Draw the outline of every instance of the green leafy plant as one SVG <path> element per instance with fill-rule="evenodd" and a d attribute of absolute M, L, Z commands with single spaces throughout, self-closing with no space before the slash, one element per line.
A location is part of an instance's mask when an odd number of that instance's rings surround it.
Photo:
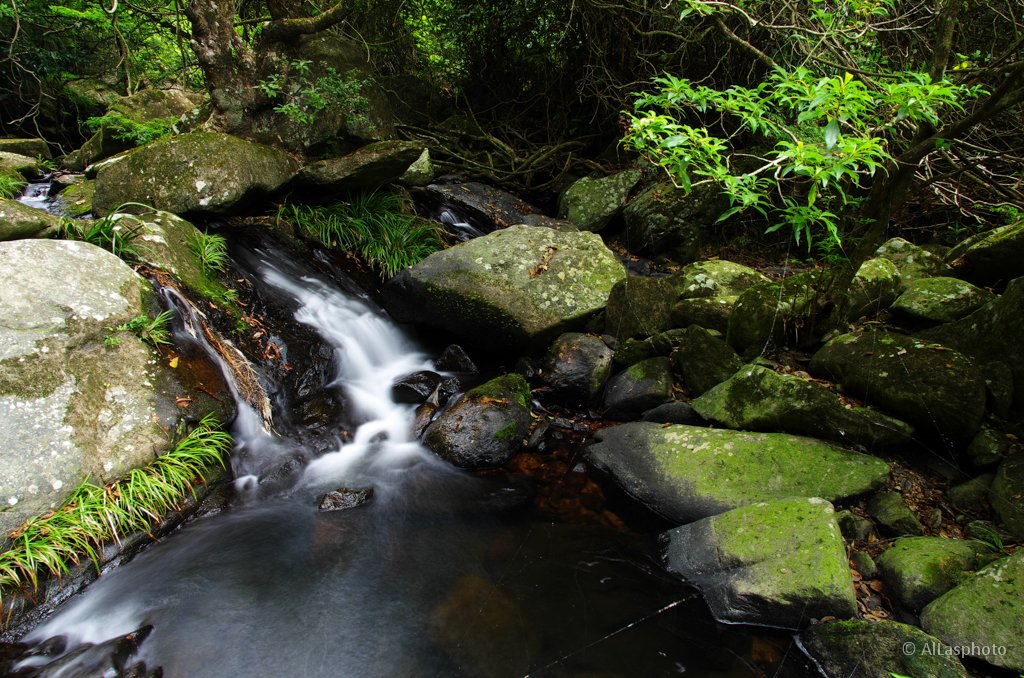
<path fill-rule="evenodd" d="M 220 429 L 215 417 L 208 415 L 170 451 L 144 467 L 133 470 L 112 484 L 103 487 L 84 481 L 59 508 L 42 516 L 31 518 L 10 534 L 11 547 L 0 555 L 0 591 L 37 588 L 40 575 L 63 576 L 71 565 L 80 563 L 83 556 L 92 559 L 98 568 L 100 549 L 105 542 L 112 540 L 119 543 L 125 536 L 138 531 L 147 531 L 170 511 L 181 508 L 186 497 L 195 497 L 194 483 L 201 482 L 205 471 L 216 466 L 224 467 L 226 456 L 232 445 L 232 437 Z"/>
<path fill-rule="evenodd" d="M 94 133 L 104 129 L 113 139 L 140 146 L 173 134 L 176 120 L 171 117 L 148 120 L 143 122 L 137 122 L 116 111 L 110 111 L 102 116 L 89 118 L 85 121 L 84 125 L 87 130 Z"/>
<path fill-rule="evenodd" d="M 414 264 L 443 247 L 440 231 L 432 224 L 400 213 L 401 203 L 396 195 L 385 193 L 358 194 L 349 201 L 325 207 L 317 207 L 306 205 L 290 205 L 282 211 L 284 217 L 298 226 L 309 236 L 328 246 L 338 248 L 356 255 L 386 278 L 392 277 L 404 268 Z"/>
<path fill-rule="evenodd" d="M 314 78 L 311 72 L 311 61 L 295 59 L 288 62 L 289 75 L 273 74 L 257 84 L 256 88 L 272 101 L 280 101 L 272 109 L 300 126 L 314 124 L 317 114 L 329 108 L 343 110 L 347 121 L 368 124 L 365 115 L 369 108 L 369 101 L 363 93 L 367 80 L 360 77 L 355 70 L 341 75 L 334 67 L 325 67 L 323 75 Z"/>
<path fill-rule="evenodd" d="M 142 223 L 126 220 L 122 223 L 122 215 L 116 212 L 129 204 L 118 207 L 113 214 L 94 220 L 75 220 L 62 218 L 57 225 L 57 237 L 64 239 L 84 241 L 107 250 L 126 261 L 135 261 L 139 255 L 133 242 L 141 235 L 145 227 Z"/>
<path fill-rule="evenodd" d="M 10 174 L 0 173 L 0 198 L 5 198 L 10 199 L 19 195 L 27 184 L 26 180 L 18 174 Z"/>
<path fill-rule="evenodd" d="M 188 236 L 188 243 L 193 253 L 197 257 L 204 272 L 208 275 L 226 270 L 228 261 L 226 240 L 223 236 L 196 231 Z"/>
<path fill-rule="evenodd" d="M 138 316 L 130 321 L 117 326 L 113 329 L 119 331 L 130 331 L 151 346 L 156 347 L 170 344 L 170 337 L 169 322 L 171 315 L 171 310 L 166 310 L 154 317 L 145 314 Z M 114 345 L 120 344 L 118 339 Z"/>

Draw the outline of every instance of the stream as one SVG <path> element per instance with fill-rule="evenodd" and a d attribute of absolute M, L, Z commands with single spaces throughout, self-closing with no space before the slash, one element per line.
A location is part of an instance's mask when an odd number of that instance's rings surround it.
<path fill-rule="evenodd" d="M 206 510 L 123 565 L 113 567 L 20 639 L 34 655 L 17 666 L 15 676 L 161 675 L 166 677 L 377 676 L 804 676 L 816 674 L 788 634 L 714 623 L 698 594 L 661 570 L 654 539 L 599 526 L 554 521 L 532 509 L 529 483 L 518 477 L 461 472 L 436 458 L 411 436 L 414 406 L 394 403 L 390 387 L 397 377 L 433 367 L 430 357 L 352 284 L 336 285 L 265 240 L 253 245 L 232 243 L 233 262 L 267 301 L 287 309 L 297 325 L 317 335 L 330 364 L 319 387 L 345 408 L 315 445 L 283 388 L 269 384 L 274 416 L 273 431 L 242 401 L 232 429 L 237 444 L 231 460 L 234 482 L 229 503 Z M 372 500 L 358 508 L 327 512 L 317 510 L 321 495 L 337 488 L 372 489 Z M 136 631 L 135 643 L 111 664 L 110 651 L 97 651 Z M 197 341 L 188 331 L 184 309 L 178 316 L 177 343 Z M 303 350 L 284 344 L 282 354 Z"/>

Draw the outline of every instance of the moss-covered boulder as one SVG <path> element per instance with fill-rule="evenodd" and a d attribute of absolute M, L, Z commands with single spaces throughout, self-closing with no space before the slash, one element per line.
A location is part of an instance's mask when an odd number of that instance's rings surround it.
<path fill-rule="evenodd" d="M 512 226 L 433 254 L 394 277 L 385 288 L 384 304 L 399 322 L 414 322 L 442 328 L 457 334 L 474 343 L 516 350 L 539 351 L 560 334 L 582 327 L 590 317 L 604 307 L 612 287 L 625 276 L 625 269 L 596 234 L 581 232 L 562 232 L 543 227 Z"/>
<path fill-rule="evenodd" d="M 868 504 L 868 510 L 871 515 L 886 534 L 898 536 L 911 535 L 921 535 L 924 530 L 923 526 L 898 492 L 879 492 L 871 498 Z"/>
<path fill-rule="evenodd" d="M 872 316 L 889 307 L 896 299 L 902 286 L 902 277 L 896 265 L 888 259 L 877 257 L 865 261 L 857 270 L 847 290 L 848 316 L 852 321 L 864 316 Z"/>
<path fill-rule="evenodd" d="M 820 322 L 830 305 L 827 292 L 831 282 L 830 275 L 822 270 L 812 270 L 775 282 L 762 283 L 749 288 L 738 297 L 729 317 L 727 340 L 741 354 L 761 352 L 768 343 L 789 341 L 798 343 L 811 341 L 823 331 Z"/>
<path fill-rule="evenodd" d="M 118 213 L 110 216 L 138 234 L 133 242 L 140 261 L 152 268 L 168 272 L 177 282 L 206 297 L 211 282 L 204 272 L 191 244 L 200 233 L 191 223 L 169 212 L 152 211 L 136 215 Z"/>
<path fill-rule="evenodd" d="M 985 365 L 1000 361 L 1008 366 L 1013 376 L 1013 402 L 1016 407 L 1024 406 L 1024 343 L 1020 339 L 1024 334 L 1024 278 L 1018 278 L 1008 284 L 1003 294 L 985 306 L 964 318 L 920 333 L 922 337 L 948 346 L 974 358 L 979 363 Z"/>
<path fill-rule="evenodd" d="M 52 156 L 48 145 L 43 139 L 35 138 L 5 138 L 0 140 L 0 152 L 10 153 L 36 158 L 50 159 Z"/>
<path fill-rule="evenodd" d="M 634 422 L 599 430 L 596 443 L 587 449 L 586 458 L 591 464 L 611 478 L 617 486 L 655 512 L 674 522 L 685 523 L 758 501 L 799 496 L 815 496 L 835 501 L 878 489 L 887 479 L 889 468 L 884 461 L 819 440 L 778 433 L 753 433 L 679 425 L 664 427 L 657 423 Z"/>
<path fill-rule="evenodd" d="M 892 305 L 892 310 L 915 320 L 937 323 L 954 321 L 969 315 L 994 299 L 995 295 L 991 292 L 977 287 L 968 282 L 950 277 L 919 278 L 910 282 L 906 289 Z"/>
<path fill-rule="evenodd" d="M 952 269 L 938 256 L 901 238 L 893 238 L 882 245 L 875 251 L 874 256 L 886 259 L 894 263 L 899 270 L 904 287 L 914 280 L 931 277 L 946 277 L 952 275 Z"/>
<path fill-rule="evenodd" d="M 14 240 L 24 238 L 40 238 L 47 237 L 55 233 L 59 218 L 42 210 L 34 208 L 14 200 L 0 198 L 0 241 Z"/>
<path fill-rule="evenodd" d="M 657 278 L 634 276 L 627 276 L 616 284 L 609 293 L 605 315 L 605 332 L 622 339 L 651 336 L 670 327 L 672 309 L 678 295 L 675 285 L 669 278 Z"/>
<path fill-rule="evenodd" d="M 988 505 L 988 493 L 995 475 L 994 473 L 987 473 L 951 487 L 945 492 L 947 501 L 954 507 L 960 510 L 978 513 L 986 512 Z"/>
<path fill-rule="evenodd" d="M 47 511 L 63 500 L 85 477 L 102 484 L 147 461 L 169 444 L 179 413 L 174 397 L 188 392 L 171 386 L 171 371 L 134 334 L 115 329 L 147 311 L 148 284 L 129 267 L 107 251 L 83 242 L 32 239 L 0 243 L 0 500 L 5 508 L 0 514 L 0 532 L 7 533 L 27 517 Z"/>
<path fill-rule="evenodd" d="M 1024 548 L 1010 556 L 994 562 L 925 607 L 920 616 L 923 629 L 954 647 L 961 648 L 962 654 L 1017 672 L 1024 672 L 1024 645 L 1021 641 L 1021 621 L 1024 617 Z"/>
<path fill-rule="evenodd" d="M 827 678 L 890 678 L 894 675 L 935 678 L 967 678 L 968 674 L 952 648 L 915 627 L 894 621 L 884 620 L 871 622 L 860 620 L 845 620 L 813 625 L 800 634 L 800 645 Z"/>
<path fill-rule="evenodd" d="M 1009 441 L 1004 432 L 990 425 L 983 425 L 977 434 L 972 440 L 966 451 L 967 456 L 975 467 L 980 469 L 993 468 L 1004 459 L 1009 448 Z"/>
<path fill-rule="evenodd" d="M 673 374 L 671 370 L 671 361 L 666 357 L 655 357 L 635 363 L 609 380 L 604 397 L 605 417 L 618 420 L 627 420 L 638 416 L 644 411 L 665 403 L 672 399 Z"/>
<path fill-rule="evenodd" d="M 727 333 L 731 314 L 738 296 L 720 296 L 715 297 L 680 299 L 673 307 L 670 317 L 670 324 L 675 327 L 687 327 L 691 325 L 697 325 L 710 330 L 715 330 L 723 335 Z"/>
<path fill-rule="evenodd" d="M 405 141 L 381 141 L 369 144 L 347 155 L 318 161 L 305 166 L 300 170 L 293 183 L 296 188 L 316 195 L 321 200 L 347 192 L 372 191 L 385 184 L 395 182 L 425 150 L 421 144 Z"/>
<path fill-rule="evenodd" d="M 570 185 L 561 196 L 559 204 L 559 216 L 570 221 L 581 230 L 597 232 L 603 229 L 620 213 L 630 193 L 640 180 L 642 174 L 636 170 L 627 170 L 604 177 L 596 178 L 583 177 Z"/>
<path fill-rule="evenodd" d="M 716 186 L 706 184 L 688 192 L 665 181 L 651 186 L 634 198 L 624 209 L 625 226 L 624 241 L 629 252 L 651 255 L 666 253 L 680 263 L 689 263 L 698 257 L 702 233 L 708 227 L 714 224 L 719 215 L 729 206 Z"/>
<path fill-rule="evenodd" d="M 440 457 L 460 468 L 488 468 L 502 465 L 521 447 L 530 427 L 530 388 L 524 378 L 517 374 L 507 374 L 491 380 L 467 392 L 425 429 L 423 439 L 423 444 Z"/>
<path fill-rule="evenodd" d="M 770 282 L 768 278 L 752 268 L 726 260 L 710 259 L 690 263 L 671 276 L 681 299 L 723 297 L 735 297 L 755 285 Z"/>
<path fill-rule="evenodd" d="M 887 595 L 895 602 L 916 613 L 929 603 L 951 589 L 962 581 L 981 564 L 980 559 L 991 559 L 991 547 L 983 542 L 923 536 L 900 538 L 876 559 L 885 583 Z"/>
<path fill-rule="evenodd" d="M 93 200 L 95 192 L 95 180 L 84 180 L 66 188 L 55 196 L 53 202 L 55 212 L 74 218 L 79 218 L 91 213 L 93 209 Z"/>
<path fill-rule="evenodd" d="M 19 175 L 27 179 L 33 179 L 42 176 L 45 172 L 45 167 L 41 161 L 36 158 L 6 151 L 0 151 L 0 174 L 4 174 L 14 176 Z"/>
<path fill-rule="evenodd" d="M 437 169 L 431 159 L 429 149 L 424 148 L 417 159 L 410 164 L 406 170 L 398 177 L 397 182 L 403 186 L 418 187 L 426 186 L 433 180 L 437 173 Z"/>
<path fill-rule="evenodd" d="M 611 374 L 613 357 L 613 352 L 601 338 L 591 334 L 573 333 L 566 333 L 557 338 L 546 354 L 539 375 L 543 382 L 551 388 L 561 397 L 570 401 L 588 403 L 595 400 L 602 392 Z"/>
<path fill-rule="evenodd" d="M 720 335 L 697 325 L 692 325 L 683 330 L 678 330 L 680 340 L 672 355 L 677 370 L 682 378 L 688 394 L 693 397 L 699 396 L 733 376 L 743 365 L 743 361 Z"/>
<path fill-rule="evenodd" d="M 706 419 L 728 428 L 759 431 L 779 431 L 872 448 L 879 445 L 894 445 L 909 441 L 914 430 L 905 423 L 869 408 L 848 406 L 836 393 L 819 383 L 793 375 L 781 374 L 765 366 L 750 363 L 738 370 L 727 380 L 711 389 L 692 402 L 695 411 Z"/>
<path fill-rule="evenodd" d="M 996 473 L 989 490 L 989 501 L 996 514 L 1006 529 L 1020 542 L 1024 542 L 1024 454 L 1019 453 L 1005 459 L 1000 465 Z"/>
<path fill-rule="evenodd" d="M 955 438 L 969 437 L 978 431 L 986 408 L 985 383 L 980 369 L 974 361 L 955 350 L 920 339 L 896 333 L 880 331 L 869 331 L 859 334 L 844 334 L 833 339 L 815 354 L 810 364 L 811 373 L 837 381 L 847 394 L 884 409 L 914 425 L 919 431 Z"/>
<path fill-rule="evenodd" d="M 438 207 L 451 207 L 463 219 L 475 227 L 486 232 L 521 224 L 555 226 L 551 224 L 535 223 L 542 210 L 511 193 L 479 182 L 463 182 L 465 183 L 435 184 L 427 186 L 422 195 L 430 203 Z"/>
<path fill-rule="evenodd" d="M 98 171 L 93 205 L 95 214 L 102 216 L 112 213 L 120 205 L 127 202 L 135 202 L 180 215 L 190 213 L 225 214 L 240 204 L 274 192 L 292 178 L 297 168 L 295 160 L 281 151 L 224 134 L 209 132 L 196 132 L 160 140 L 131 152 L 116 163 L 110 163 Z"/>
<path fill-rule="evenodd" d="M 957 276 L 979 285 L 992 286 L 1001 286 L 1013 279 L 1024 276 L 1024 220 L 975 235 L 962 242 L 948 252 L 945 261 L 950 264 Z"/>
<path fill-rule="evenodd" d="M 856 602 L 844 543 L 837 525 L 832 504 L 820 499 L 795 498 L 748 505 L 671 530 L 663 535 L 667 542 L 665 557 L 668 569 L 699 588 L 717 620 L 725 622 L 759 624 L 788 628 L 804 628 L 814 619 L 829 616 L 845 618 L 856 615 Z"/>

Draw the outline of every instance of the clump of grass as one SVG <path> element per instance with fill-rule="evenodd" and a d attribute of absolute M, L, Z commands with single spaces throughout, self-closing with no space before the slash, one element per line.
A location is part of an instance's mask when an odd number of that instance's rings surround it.
<path fill-rule="evenodd" d="M 352 200 L 324 207 L 304 205 L 291 205 L 284 209 L 284 217 L 296 225 L 309 236 L 328 246 L 351 252 L 379 272 L 382 277 L 390 278 L 403 269 L 418 262 L 430 254 L 443 248 L 441 233 L 436 226 L 401 213 L 401 202 L 398 196 L 386 193 L 371 193 L 357 195 Z"/>
<path fill-rule="evenodd" d="M 39 576 L 47 574 L 59 577 L 68 572 L 69 566 L 80 562 L 83 556 L 92 559 L 98 568 L 100 548 L 107 541 L 121 542 L 122 537 L 138 531 L 147 531 L 170 511 L 181 508 L 184 498 L 195 495 L 193 484 L 202 481 L 203 472 L 214 466 L 224 467 L 226 455 L 232 446 L 232 436 L 219 429 L 219 422 L 209 414 L 168 453 L 159 457 L 146 467 L 135 469 L 112 484 L 102 487 L 86 482 L 82 483 L 58 509 L 42 516 L 30 519 L 10 534 L 11 547 L 0 555 L 0 591 L 38 587 Z"/>
<path fill-rule="evenodd" d="M 12 174 L 0 173 L 0 198 L 5 198 L 9 199 L 18 196 L 28 183 L 24 178 L 17 174 Z"/>
<path fill-rule="evenodd" d="M 107 250 L 126 261 L 132 262 L 139 258 L 139 254 L 135 247 L 134 241 L 141 235 L 145 228 L 144 223 L 128 220 L 121 224 L 122 210 L 129 207 L 140 207 L 150 211 L 153 209 L 140 203 L 126 203 L 119 205 L 109 216 L 92 220 L 77 220 L 62 218 L 57 227 L 57 238 L 84 241 Z"/>
<path fill-rule="evenodd" d="M 226 240 L 223 236 L 202 232 L 198 230 L 188 236 L 188 243 L 193 252 L 198 259 L 204 272 L 208 275 L 226 270 L 228 260 Z"/>
<path fill-rule="evenodd" d="M 131 331 L 143 341 L 154 347 L 170 344 L 170 335 L 169 322 L 171 314 L 171 310 L 167 310 L 152 318 L 147 314 L 140 315 L 127 322 L 119 325 L 111 329 L 119 331 Z"/>

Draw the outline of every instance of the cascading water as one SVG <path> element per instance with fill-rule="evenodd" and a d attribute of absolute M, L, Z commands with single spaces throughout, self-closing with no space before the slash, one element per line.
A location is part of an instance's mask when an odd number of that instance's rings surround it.
<path fill-rule="evenodd" d="M 236 503 L 196 520 L 98 580 L 22 639 L 37 646 L 38 655 L 20 665 L 24 675 L 70 676 L 86 674 L 83 648 L 152 627 L 132 658 L 167 677 L 368 676 L 677 675 L 752 676 L 760 671 L 747 661 L 755 637 L 714 623 L 691 591 L 647 564 L 630 539 L 603 528 L 552 523 L 525 510 L 526 489 L 520 481 L 465 474 L 436 459 L 411 437 L 413 407 L 392 402 L 389 389 L 395 378 L 431 366 L 426 356 L 366 300 L 344 292 L 287 262 L 282 251 L 249 256 L 263 292 L 296 309 L 294 319 L 314 329 L 334 352 L 335 373 L 322 386 L 343 391 L 356 427 L 350 439 L 307 464 L 294 481 L 267 492 L 253 492 L 283 457 L 301 446 L 286 413 L 275 413 L 275 434 L 241 398 L 234 430 L 238 446 L 233 460 L 235 475 L 247 479 Z M 339 487 L 374 489 L 373 501 L 354 510 L 318 512 L 318 496 Z M 68 641 L 59 651 L 44 642 L 59 635 Z M 799 666 L 776 675 L 803 675 Z"/>

